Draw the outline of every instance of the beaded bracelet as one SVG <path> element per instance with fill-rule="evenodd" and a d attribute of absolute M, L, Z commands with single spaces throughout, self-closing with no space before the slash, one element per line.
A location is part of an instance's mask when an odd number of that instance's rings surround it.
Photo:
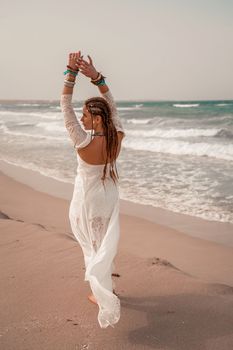
<path fill-rule="evenodd" d="M 68 69 L 62 74 L 66 75 L 65 74 L 69 73 L 74 76 L 76 77 L 78 74 L 78 72 L 73 71 L 69 69 Z"/>

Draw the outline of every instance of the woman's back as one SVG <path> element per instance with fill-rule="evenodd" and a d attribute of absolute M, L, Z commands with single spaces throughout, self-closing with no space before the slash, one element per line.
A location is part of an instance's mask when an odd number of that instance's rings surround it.
<path fill-rule="evenodd" d="M 106 140 L 105 136 L 94 136 L 93 140 L 88 144 L 85 148 L 79 149 L 77 151 L 81 159 L 82 159 L 87 163 L 95 165 L 98 165 L 105 164 L 107 156 L 106 149 Z M 118 141 L 117 158 L 119 154 L 121 147 L 121 143 L 123 136 L 122 132 L 118 132 Z"/>

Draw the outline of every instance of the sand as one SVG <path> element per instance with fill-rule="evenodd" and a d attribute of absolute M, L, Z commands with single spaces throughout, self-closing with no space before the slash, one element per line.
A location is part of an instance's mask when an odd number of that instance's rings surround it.
<path fill-rule="evenodd" d="M 68 219 L 69 200 L 43 193 L 0 173 L 1 193 L 0 238 L 1 270 L 0 306 L 1 310 L 0 323 L 0 350 L 40 350 L 44 349 L 69 350 L 85 349 L 94 350 L 152 349 L 199 350 L 233 350 L 233 246 L 208 240 L 203 228 L 204 239 L 188 235 L 174 228 L 136 216 L 121 214 L 121 235 L 118 252 L 115 262 L 119 277 L 113 277 L 121 302 L 121 318 L 114 328 L 100 329 L 97 319 L 98 307 L 88 301 L 87 296 L 90 292 L 89 283 L 84 281 L 84 263 L 81 249 L 72 234 Z M 132 210 L 132 206 L 124 209 L 127 214 Z M 188 221 L 184 224 L 188 227 Z"/>

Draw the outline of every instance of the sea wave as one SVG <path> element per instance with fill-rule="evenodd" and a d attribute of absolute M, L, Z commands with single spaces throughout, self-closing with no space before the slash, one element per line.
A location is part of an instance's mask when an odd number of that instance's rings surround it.
<path fill-rule="evenodd" d="M 138 109 L 139 108 L 143 107 L 145 105 L 143 104 L 135 104 L 135 106 L 134 107 Z"/>
<path fill-rule="evenodd" d="M 152 138 L 143 139 L 137 138 L 137 139 L 128 137 L 124 141 L 124 147 L 135 150 L 149 151 L 158 153 L 162 153 L 180 155 L 204 156 L 233 161 L 233 149 L 232 144 L 210 144 L 203 142 L 199 142 L 193 143 L 185 141 L 180 140 L 158 139 L 150 139 Z"/>
<path fill-rule="evenodd" d="M 14 125 L 18 126 L 16 127 L 35 127 L 35 123 L 21 122 Z"/>
<path fill-rule="evenodd" d="M 132 107 L 117 107 L 117 110 L 120 111 L 124 111 L 137 110 L 143 106 L 141 105 L 135 105 Z"/>
<path fill-rule="evenodd" d="M 39 166 L 31 162 L 19 161 L 14 161 L 1 157 L 0 156 L 0 160 L 1 160 L 9 164 L 20 167 L 24 169 L 31 170 L 39 173 L 43 175 L 44 176 L 55 179 L 56 180 L 64 183 L 73 184 L 73 182 L 72 180 L 68 181 L 70 180 L 67 181 L 67 178 L 63 177 L 56 169 L 53 169 L 45 168 L 41 166 Z"/>
<path fill-rule="evenodd" d="M 223 129 L 196 129 L 192 128 L 188 129 L 173 129 L 175 128 L 167 129 L 162 129 L 156 128 L 158 129 L 148 130 L 127 130 L 127 135 L 131 136 L 140 137 L 146 137 L 144 138 L 150 137 L 171 138 L 175 138 L 180 137 L 184 138 L 195 137 L 203 136 L 210 137 L 233 137 L 233 135 L 230 131 Z"/>
<path fill-rule="evenodd" d="M 198 107 L 201 105 L 199 104 L 173 104 L 174 107 L 181 108 L 187 108 Z"/>
<path fill-rule="evenodd" d="M 137 119 L 134 118 L 130 119 L 126 119 L 127 124 L 128 123 L 137 124 L 148 124 L 151 120 L 152 122 L 153 118 Z"/>
<path fill-rule="evenodd" d="M 60 124 L 61 123 L 53 123 L 55 122 L 51 123 L 41 122 L 36 124 L 37 127 L 42 128 L 47 131 L 58 132 L 56 131 L 61 132 L 65 132 L 65 126 Z"/>
<path fill-rule="evenodd" d="M 32 107 L 36 106 L 34 107 L 41 106 L 40 104 L 34 103 L 20 103 L 15 105 L 20 106 L 34 106 Z M 43 104 L 41 105 L 43 106 Z"/>
<path fill-rule="evenodd" d="M 19 131 L 9 130 L 9 128 L 5 125 L 0 125 L 0 129 L 4 131 L 2 132 L 5 134 L 22 137 L 26 137 L 38 139 L 49 140 L 54 140 L 65 141 L 65 137 L 64 139 L 61 135 L 61 137 L 53 136 L 49 135 L 33 134 L 25 132 L 21 132 Z"/>
<path fill-rule="evenodd" d="M 229 138 L 233 138 L 233 132 L 227 129 L 226 129 L 223 128 L 219 130 L 215 136 L 214 134 L 214 137 Z M 233 148 L 233 145 L 232 146 Z"/>
<path fill-rule="evenodd" d="M 10 116 L 15 117 L 15 116 L 32 117 L 46 119 L 62 119 L 63 117 L 61 113 L 56 113 L 48 112 L 42 113 L 28 112 L 24 112 L 6 111 L 0 111 L 0 117 Z"/>
<path fill-rule="evenodd" d="M 220 106 L 220 107 L 224 106 L 228 106 L 233 104 L 231 103 L 220 103 L 215 105 L 216 106 Z"/>

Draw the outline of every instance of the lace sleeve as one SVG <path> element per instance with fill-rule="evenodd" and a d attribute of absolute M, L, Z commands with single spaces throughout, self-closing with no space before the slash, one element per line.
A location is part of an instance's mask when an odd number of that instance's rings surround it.
<path fill-rule="evenodd" d="M 108 92 L 102 93 L 101 92 L 102 97 L 107 101 L 110 107 L 112 114 L 112 116 L 113 122 L 117 130 L 117 131 L 121 131 L 124 135 L 125 137 L 125 134 L 122 123 L 120 119 L 117 111 L 116 104 L 110 90 L 106 91 Z"/>
<path fill-rule="evenodd" d="M 74 145 L 74 149 L 75 147 L 77 149 L 86 147 L 90 142 L 91 140 L 91 134 L 85 131 L 82 127 L 75 114 L 74 110 L 72 106 L 72 94 L 62 94 L 61 97 L 60 104 L 63 115 L 64 113 L 64 118 L 65 126 Z"/>

